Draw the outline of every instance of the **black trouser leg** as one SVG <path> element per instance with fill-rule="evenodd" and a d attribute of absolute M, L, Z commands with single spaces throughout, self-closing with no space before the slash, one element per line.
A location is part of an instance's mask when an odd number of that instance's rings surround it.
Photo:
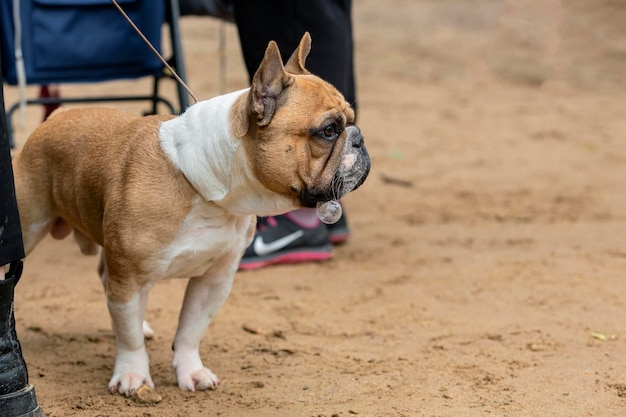
<path fill-rule="evenodd" d="M 251 80 L 261 61 L 269 41 L 275 40 L 285 61 L 296 48 L 304 32 L 310 32 L 312 39 L 312 49 L 305 66 L 310 71 L 335 86 L 356 110 L 356 97 L 354 73 L 351 7 L 351 0 L 273 0 L 259 1 L 235 0 L 235 17 L 244 59 Z"/>
<path fill-rule="evenodd" d="M 0 269 L 10 262 L 11 266 L 4 280 L 0 280 L 0 417 L 37 417 L 42 415 L 36 399 L 34 388 L 28 384 L 28 375 L 27 370 L 15 329 L 15 322 L 13 304 L 15 286 L 21 275 L 23 265 L 21 260 L 24 254 L 18 211 L 13 181 L 13 172 L 11 166 L 10 146 L 8 140 L 2 81 L 2 73 L 0 69 Z"/>

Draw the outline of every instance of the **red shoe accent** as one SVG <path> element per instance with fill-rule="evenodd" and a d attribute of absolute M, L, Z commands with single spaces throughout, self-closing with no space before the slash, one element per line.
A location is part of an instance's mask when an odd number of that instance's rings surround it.
<path fill-rule="evenodd" d="M 268 266 L 282 264 L 292 264 L 317 261 L 322 261 L 327 260 L 333 257 L 333 252 L 301 252 L 297 253 L 286 254 L 267 260 L 260 260 L 256 262 L 250 262 L 239 265 L 239 270 L 253 270 Z"/>
<path fill-rule="evenodd" d="M 329 237 L 331 243 L 335 245 L 339 245 L 344 243 L 348 240 L 350 236 L 350 232 L 347 232 L 343 233 L 331 233 Z"/>
<path fill-rule="evenodd" d="M 51 88 L 47 85 L 43 85 L 40 89 L 39 98 L 60 98 L 60 92 L 59 88 L 55 86 L 55 87 Z M 44 122 L 50 115 L 50 114 L 61 106 L 60 104 L 43 104 L 44 111 L 43 120 Z"/>

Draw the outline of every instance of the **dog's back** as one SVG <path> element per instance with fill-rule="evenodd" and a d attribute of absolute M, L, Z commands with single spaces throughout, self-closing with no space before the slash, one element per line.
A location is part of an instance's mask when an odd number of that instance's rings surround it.
<path fill-rule="evenodd" d="M 105 162 L 112 160 L 124 161 L 130 152 L 143 152 L 143 159 L 160 158 L 157 137 L 157 132 L 161 121 L 173 116 L 142 117 L 112 109 L 97 108 L 58 110 L 33 132 L 13 161 L 17 196 L 25 247 L 27 254 L 49 232 L 56 238 L 65 238 L 72 230 L 72 226 L 78 229 L 92 241 L 102 244 L 102 215 L 106 197 L 106 181 L 124 180 L 120 177 L 128 174 L 128 167 L 121 163 L 115 166 Z"/>

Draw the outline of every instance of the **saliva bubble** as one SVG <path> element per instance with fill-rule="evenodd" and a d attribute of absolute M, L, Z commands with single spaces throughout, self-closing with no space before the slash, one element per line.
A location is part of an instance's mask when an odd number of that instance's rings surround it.
<path fill-rule="evenodd" d="M 327 202 L 318 202 L 316 208 L 316 212 L 318 217 L 323 223 L 328 224 L 334 224 L 341 218 L 342 214 L 342 207 L 340 203 L 336 200 L 332 200 Z"/>

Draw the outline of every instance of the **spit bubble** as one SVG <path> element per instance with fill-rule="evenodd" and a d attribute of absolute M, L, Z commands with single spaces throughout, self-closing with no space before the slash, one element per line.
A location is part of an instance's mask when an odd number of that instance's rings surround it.
<path fill-rule="evenodd" d="M 342 214 L 342 206 L 338 201 L 332 200 L 327 202 L 317 202 L 316 212 L 318 217 L 323 223 L 328 224 L 334 224 L 341 218 Z"/>

